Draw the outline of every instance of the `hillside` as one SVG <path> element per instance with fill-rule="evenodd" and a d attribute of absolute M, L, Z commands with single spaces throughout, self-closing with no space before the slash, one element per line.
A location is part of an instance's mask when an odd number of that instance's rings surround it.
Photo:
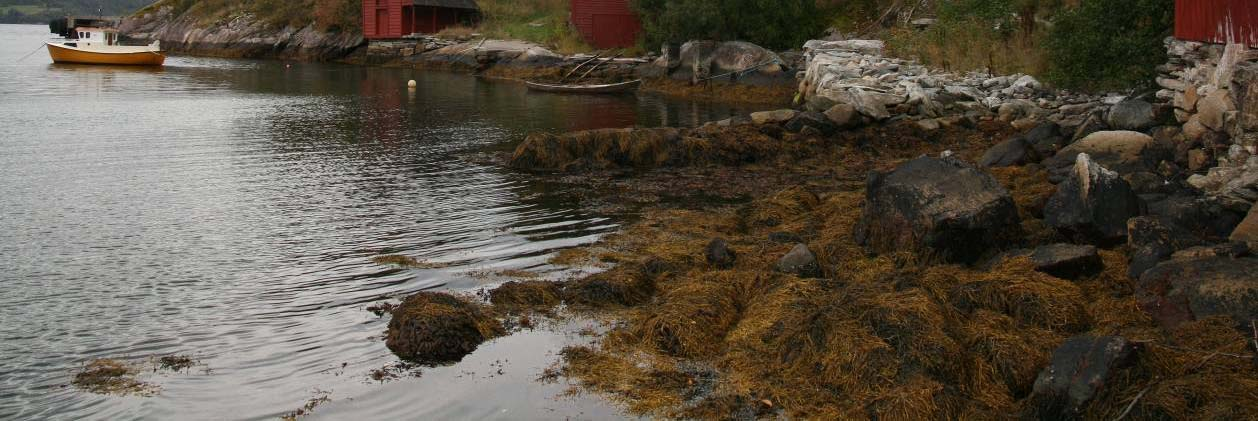
<path fill-rule="evenodd" d="M 149 4 L 150 0 L 0 0 L 0 23 L 20 23 L 45 24 L 54 18 L 69 15 L 84 15 L 123 16 L 128 15 Z"/>

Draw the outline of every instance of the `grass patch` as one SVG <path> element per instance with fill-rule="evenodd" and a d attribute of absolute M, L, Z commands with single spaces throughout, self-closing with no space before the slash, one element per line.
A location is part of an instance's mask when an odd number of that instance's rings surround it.
<path fill-rule="evenodd" d="M 482 21 L 476 30 L 489 38 L 502 39 L 517 39 L 536 43 L 545 46 L 563 54 L 586 52 L 593 50 L 581 38 L 568 21 L 570 1 L 566 0 L 478 0 L 484 16 Z"/>

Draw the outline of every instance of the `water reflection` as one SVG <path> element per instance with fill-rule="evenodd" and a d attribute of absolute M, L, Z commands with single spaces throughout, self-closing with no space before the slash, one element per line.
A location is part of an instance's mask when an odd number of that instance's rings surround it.
<path fill-rule="evenodd" d="M 551 270 L 545 258 L 558 249 L 591 242 L 618 226 L 617 216 L 590 214 L 552 193 L 547 185 L 510 171 L 464 159 L 470 153 L 511 147 L 529 132 L 632 126 L 694 125 L 749 110 L 641 96 L 588 97 L 530 93 L 523 86 L 452 74 L 332 65 L 173 57 L 164 69 L 53 65 L 39 55 L 0 71 L 0 282 L 0 358 L 0 418 L 269 418 L 302 405 L 315 387 L 335 391 L 336 414 L 472 416 L 490 408 L 556 416 L 609 413 L 605 404 L 585 400 L 561 410 L 548 403 L 531 405 L 510 396 L 477 396 L 475 378 L 440 395 L 446 385 L 418 379 L 385 389 L 399 398 L 384 410 L 353 405 L 382 389 L 364 374 L 394 360 L 377 338 L 386 322 L 363 310 L 363 303 L 429 288 L 468 290 L 500 281 L 473 275 L 477 271 L 510 269 Z M 170 354 L 191 352 L 212 366 L 214 374 L 159 376 L 162 394 L 154 398 L 102 397 L 64 387 L 75 367 L 90 358 Z M 0 25 L 0 63 L 13 63 L 44 38 L 43 27 Z M 373 264 L 368 259 L 378 254 L 402 254 L 445 265 L 439 269 L 405 270 Z M 528 381 L 505 381 L 496 389 L 559 393 Z M 555 344 L 558 337 L 522 337 L 494 346 L 504 350 L 532 342 Z M 409 78 L 420 84 L 413 92 L 405 87 Z M 426 399 L 404 399 L 406 393 L 423 394 Z M 455 381 L 447 371 L 432 378 Z"/>

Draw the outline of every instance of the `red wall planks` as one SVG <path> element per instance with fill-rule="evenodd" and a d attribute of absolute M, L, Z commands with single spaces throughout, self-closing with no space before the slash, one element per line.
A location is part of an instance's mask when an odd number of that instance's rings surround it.
<path fill-rule="evenodd" d="M 1175 33 L 1176 38 L 1187 40 L 1216 43 L 1245 43 L 1251 45 L 1258 45 L 1258 0 L 1176 0 Z"/>
<path fill-rule="evenodd" d="M 363 35 L 366 39 L 397 39 L 414 32 L 427 33 L 435 33 L 447 27 L 461 23 L 464 13 L 458 9 L 423 6 L 414 6 L 413 0 L 362 0 Z"/>
<path fill-rule="evenodd" d="M 641 26 L 636 14 L 629 8 L 629 0 L 571 0 L 571 19 L 573 24 L 588 43 L 597 48 L 616 48 L 633 46 L 637 41 L 637 37 L 641 30 Z"/>

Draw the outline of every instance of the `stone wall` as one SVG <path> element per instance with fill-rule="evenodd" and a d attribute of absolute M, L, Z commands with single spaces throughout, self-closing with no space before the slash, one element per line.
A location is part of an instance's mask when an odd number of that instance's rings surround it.
<path fill-rule="evenodd" d="M 1242 210 L 1258 199 L 1258 83 L 1258 52 L 1237 44 L 1227 46 L 1168 38 L 1166 42 L 1169 58 L 1168 63 L 1159 68 L 1158 86 L 1164 88 L 1157 93 L 1157 97 L 1173 105 L 1176 118 L 1183 130 L 1177 140 L 1179 149 L 1186 150 L 1188 169 L 1196 174 L 1189 178 L 1189 183 L 1208 194 L 1221 198 Z"/>

